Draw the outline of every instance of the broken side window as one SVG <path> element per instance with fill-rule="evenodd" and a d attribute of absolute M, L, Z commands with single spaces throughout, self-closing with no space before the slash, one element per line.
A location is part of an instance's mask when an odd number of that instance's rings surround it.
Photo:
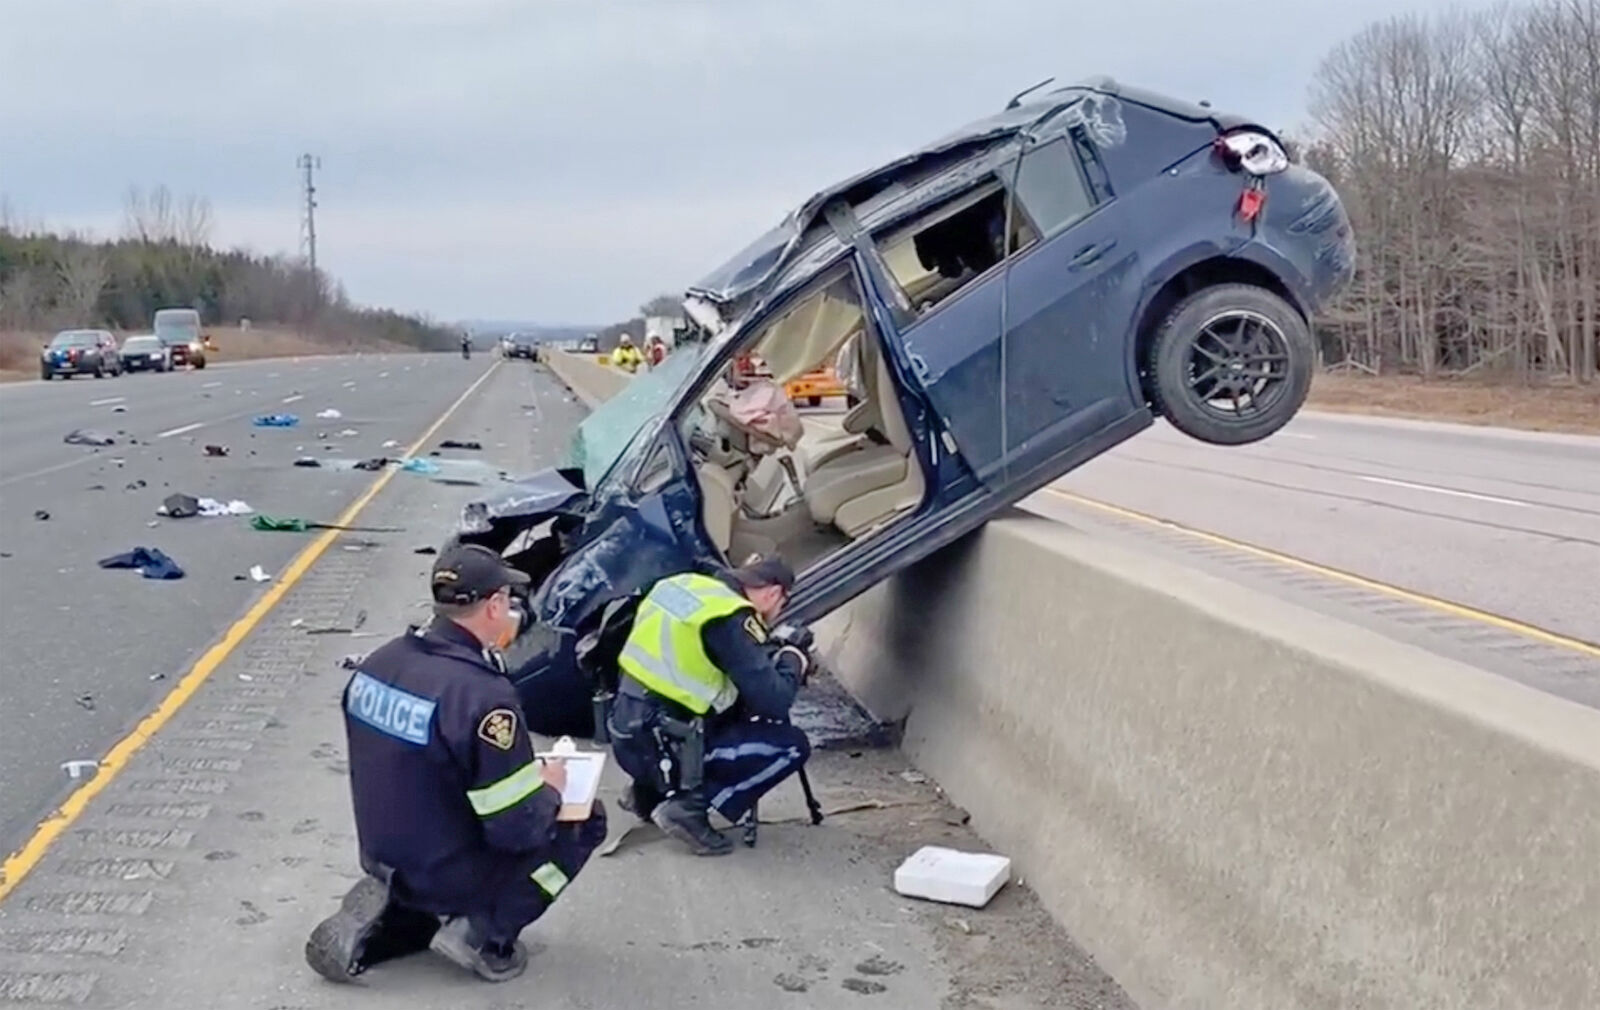
<path fill-rule="evenodd" d="M 878 240 L 879 250 L 888 271 L 903 291 L 916 316 L 922 316 L 1000 263 L 1009 248 L 1013 254 L 1036 243 L 1038 233 L 1024 215 L 1012 212 L 1007 236 L 1007 192 L 996 180 L 950 202 Z"/>

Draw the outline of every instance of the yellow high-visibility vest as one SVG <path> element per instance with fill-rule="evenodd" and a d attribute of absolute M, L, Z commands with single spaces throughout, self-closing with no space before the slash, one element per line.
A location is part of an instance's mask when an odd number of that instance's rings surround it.
<path fill-rule="evenodd" d="M 681 705 L 697 716 L 712 711 L 723 712 L 733 705 L 739 695 L 736 686 L 705 652 L 701 631 L 708 622 L 746 610 L 754 612 L 754 606 L 745 596 L 708 576 L 686 572 L 658 582 L 642 601 L 619 659 L 619 667 L 645 687 Z"/>

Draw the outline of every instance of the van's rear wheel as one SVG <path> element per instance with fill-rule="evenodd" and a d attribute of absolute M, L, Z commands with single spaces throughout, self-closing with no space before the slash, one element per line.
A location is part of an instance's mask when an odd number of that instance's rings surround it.
<path fill-rule="evenodd" d="M 1179 430 L 1202 441 L 1225 446 L 1256 442 L 1278 431 L 1299 411 L 1310 389 L 1315 345 L 1308 325 L 1296 309 L 1278 295 L 1262 288 L 1241 284 L 1225 284 L 1199 291 L 1180 302 L 1162 325 L 1153 343 L 1149 365 L 1153 379 L 1150 392 L 1155 407 Z"/>

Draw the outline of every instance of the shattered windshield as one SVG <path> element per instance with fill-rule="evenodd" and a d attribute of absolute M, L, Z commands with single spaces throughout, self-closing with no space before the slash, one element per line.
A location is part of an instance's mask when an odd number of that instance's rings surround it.
<path fill-rule="evenodd" d="M 690 343 L 679 346 L 651 371 L 640 373 L 619 393 L 595 410 L 579 425 L 571 443 L 569 465 L 583 469 L 585 486 L 593 492 L 647 422 L 664 410 L 682 385 L 698 373 L 698 367 L 709 351 L 708 344 Z"/>

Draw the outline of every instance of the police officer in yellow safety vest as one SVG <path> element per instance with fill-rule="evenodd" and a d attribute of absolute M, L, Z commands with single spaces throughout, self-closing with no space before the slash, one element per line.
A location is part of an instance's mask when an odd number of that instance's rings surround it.
<path fill-rule="evenodd" d="M 624 807 L 705 856 L 731 852 L 734 842 L 711 826 L 707 813 L 713 809 L 730 822 L 738 822 L 762 796 L 802 767 L 811 750 L 804 732 L 788 723 L 788 713 L 809 669 L 809 632 L 786 627 L 773 634 L 766 624 L 782 610 L 794 581 L 793 571 L 780 559 L 758 560 L 717 577 L 685 572 L 657 582 L 641 602 L 619 659 L 620 680 L 608 727 L 616 761 L 634 779 Z M 684 781 L 682 751 L 675 751 L 665 727 L 692 725 L 697 718 L 704 728 L 697 781 Z"/>
<path fill-rule="evenodd" d="M 631 373 L 636 371 L 643 361 L 643 357 L 639 350 L 634 346 L 631 335 L 624 333 L 620 336 L 618 345 L 611 355 L 611 364 L 615 367 Z"/>

